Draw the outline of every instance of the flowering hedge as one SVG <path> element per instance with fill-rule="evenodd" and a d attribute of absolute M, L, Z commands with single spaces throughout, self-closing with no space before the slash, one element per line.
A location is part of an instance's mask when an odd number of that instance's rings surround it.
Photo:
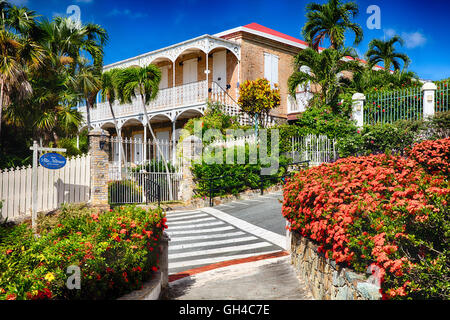
<path fill-rule="evenodd" d="M 118 208 L 113 211 L 100 213 L 92 209 L 69 206 L 64 208 L 56 217 L 45 218 L 39 221 L 39 229 L 40 237 L 35 239 L 28 225 L 24 224 L 12 227 L 0 226 L 0 300 L 31 299 L 113 299 L 133 290 L 138 289 L 158 270 L 159 258 L 158 245 L 163 231 L 166 227 L 164 213 L 160 210 L 150 211 L 130 206 Z M 68 290 L 66 283 L 72 272 L 67 272 L 70 265 L 80 267 L 81 289 Z"/>
<path fill-rule="evenodd" d="M 446 176 L 450 175 L 450 137 L 445 139 L 437 140 L 433 141 L 431 140 L 420 143 L 415 145 L 408 155 L 412 158 L 419 163 L 429 172 L 435 174 L 442 174 Z"/>
<path fill-rule="evenodd" d="M 429 174 L 413 160 L 400 157 L 382 155 L 342 159 L 332 164 L 325 164 L 297 174 L 286 183 L 284 191 L 283 215 L 290 223 L 290 229 L 318 243 L 318 250 L 338 263 L 354 268 L 358 272 L 365 272 L 370 266 L 372 270 L 378 268 L 383 298 L 450 298 L 449 265 L 450 243 L 449 239 L 450 229 L 448 204 L 450 197 L 448 177 Z"/>

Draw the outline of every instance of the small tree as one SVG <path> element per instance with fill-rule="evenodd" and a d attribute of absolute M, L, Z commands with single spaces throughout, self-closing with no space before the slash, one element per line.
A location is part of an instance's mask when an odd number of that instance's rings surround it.
<path fill-rule="evenodd" d="M 240 87 L 240 96 L 238 102 L 242 110 L 252 117 L 258 115 L 260 120 L 262 119 L 261 115 L 266 115 L 266 121 L 270 111 L 280 106 L 280 91 L 276 83 L 273 88 L 271 87 L 269 81 L 265 79 L 258 79 L 253 81 L 247 80 Z M 261 126 L 265 127 L 266 123 L 261 122 Z"/>

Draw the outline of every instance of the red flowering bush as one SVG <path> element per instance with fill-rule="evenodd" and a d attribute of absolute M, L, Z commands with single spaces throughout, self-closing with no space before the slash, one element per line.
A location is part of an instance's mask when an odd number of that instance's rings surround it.
<path fill-rule="evenodd" d="M 149 211 L 140 208 L 129 206 L 117 208 L 108 212 L 100 213 L 92 209 L 71 206 L 63 208 L 57 216 L 44 218 L 39 221 L 39 238 L 35 238 L 27 224 L 10 227 L 0 226 L 0 300 L 30 299 L 34 300 L 45 299 L 113 299 L 133 290 L 141 288 L 144 282 L 150 279 L 154 272 L 158 270 L 159 260 L 159 242 L 163 231 L 166 227 L 164 214 L 161 210 Z M 68 271 L 70 266 L 79 267 L 80 272 L 81 288 L 70 290 L 66 284 L 73 271 Z"/>
<path fill-rule="evenodd" d="M 449 177 L 450 171 L 450 137 L 445 139 L 437 140 L 429 140 L 415 145 L 409 154 L 410 157 L 419 163 L 429 172 L 435 174 L 442 174 Z"/>
<path fill-rule="evenodd" d="M 341 264 L 352 267 L 358 272 L 364 272 L 370 267 L 378 266 L 380 272 L 382 293 L 384 298 L 450 298 L 450 290 L 448 274 L 450 243 L 449 239 L 450 229 L 448 204 L 450 196 L 449 182 L 442 176 L 434 176 L 429 174 L 413 160 L 385 155 L 374 155 L 365 157 L 342 159 L 332 164 L 326 164 L 298 173 L 285 184 L 282 214 L 290 223 L 290 229 L 317 243 L 319 252 Z"/>

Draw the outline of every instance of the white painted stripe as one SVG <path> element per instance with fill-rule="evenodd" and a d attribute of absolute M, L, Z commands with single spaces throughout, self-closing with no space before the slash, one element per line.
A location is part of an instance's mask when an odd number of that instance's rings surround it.
<path fill-rule="evenodd" d="M 273 244 L 266 242 L 262 242 L 258 243 L 252 244 L 227 247 L 223 248 L 211 249 L 199 251 L 190 252 L 186 252 L 173 254 L 169 254 L 169 260 L 172 259 L 182 258 L 189 257 L 206 255 L 213 254 L 217 254 L 230 252 L 239 251 L 249 250 L 267 247 L 272 246 Z"/>
<path fill-rule="evenodd" d="M 186 241 L 201 240 L 205 240 L 219 238 L 225 238 L 238 236 L 246 234 L 243 232 L 239 231 L 237 232 L 225 233 L 221 234 L 207 235 L 196 236 L 178 237 L 173 237 L 170 242 L 171 244 L 177 242 Z"/>
<path fill-rule="evenodd" d="M 219 225 L 225 224 L 225 223 L 221 221 L 216 221 L 218 222 L 206 223 L 189 225 L 177 226 L 173 227 L 169 227 L 168 230 L 172 230 L 187 229 L 199 228 L 203 227 Z"/>
<path fill-rule="evenodd" d="M 166 216 L 167 218 L 172 217 L 178 217 L 190 215 L 193 215 L 197 213 L 199 214 L 203 212 L 200 211 L 184 211 L 180 212 L 168 212 Z"/>
<path fill-rule="evenodd" d="M 195 260 L 182 261 L 178 262 L 169 263 L 169 269 L 172 269 L 192 266 L 210 264 L 238 259 L 249 258 L 247 257 L 257 256 L 265 254 L 269 254 L 279 252 L 282 250 L 275 250 L 277 251 L 257 252 L 259 253 L 244 254 L 228 256 L 212 258 L 208 258 Z"/>
<path fill-rule="evenodd" d="M 276 245 L 286 249 L 286 240 L 285 236 L 280 235 L 265 229 L 259 227 L 249 223 L 241 219 L 236 218 L 221 211 L 213 208 L 203 208 L 202 211 L 206 212 L 224 221 L 237 227 L 237 228 L 257 236 L 271 242 Z"/>
<path fill-rule="evenodd" d="M 232 201 L 232 203 L 241 204 L 247 206 L 249 205 L 241 202 L 236 201 Z"/>
<path fill-rule="evenodd" d="M 225 204 L 221 204 L 216 207 L 221 207 L 221 206 L 233 208 L 235 207 L 233 205 Z"/>
<path fill-rule="evenodd" d="M 204 213 L 200 214 L 198 214 L 186 216 L 178 217 L 167 217 L 167 219 L 169 222 L 176 221 L 186 220 L 196 218 L 202 217 L 209 216 L 208 214 Z"/>
<path fill-rule="evenodd" d="M 169 255 L 170 257 L 170 252 L 176 250 L 194 248 L 219 245 L 234 243 L 237 243 L 251 241 L 259 239 L 253 236 L 248 236 L 250 237 L 245 237 L 229 239 L 225 240 L 200 242 L 187 244 L 175 245 L 170 245 L 169 248 Z"/>
<path fill-rule="evenodd" d="M 174 231 L 167 231 L 167 233 L 171 238 L 173 235 L 186 234 L 195 234 L 210 233 L 232 230 L 236 228 L 232 226 L 225 226 L 227 227 L 212 228 L 208 229 L 194 230 Z"/>
<path fill-rule="evenodd" d="M 248 199 L 246 199 L 244 200 L 241 201 L 257 202 L 262 203 L 265 201 L 258 200 Z"/>
<path fill-rule="evenodd" d="M 217 218 L 213 217 L 206 217 L 208 218 L 203 218 L 191 220 L 183 221 L 167 222 L 167 224 L 169 227 L 173 225 L 182 225 L 196 223 L 200 222 L 213 221 L 217 221 Z"/>

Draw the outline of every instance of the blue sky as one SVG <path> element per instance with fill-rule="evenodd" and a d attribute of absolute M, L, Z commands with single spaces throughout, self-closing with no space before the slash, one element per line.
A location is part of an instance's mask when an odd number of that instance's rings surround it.
<path fill-rule="evenodd" d="M 105 50 L 105 63 L 108 64 L 167 46 L 205 34 L 212 34 L 254 22 L 301 39 L 301 29 L 305 22 L 305 5 L 310 2 L 324 3 L 326 0 L 281 0 L 277 1 L 259 0 L 228 0 L 224 1 L 186 0 L 128 0 L 12 0 L 11 2 L 28 7 L 50 18 L 55 15 L 68 16 L 67 9 L 71 4 L 80 7 L 81 19 L 84 23 L 93 22 L 101 25 L 108 31 L 110 40 Z M 363 55 L 367 50 L 368 43 L 374 38 L 388 37 L 393 34 L 398 34 L 404 38 L 405 46 L 399 50 L 408 54 L 412 61 L 409 69 L 416 72 L 422 79 L 437 80 L 450 77 L 450 34 L 449 30 L 450 0 L 429 0 L 425 1 L 409 0 L 356 0 L 361 12 L 356 20 L 364 29 L 364 40 L 356 49 Z M 370 5 L 377 5 L 381 11 L 381 28 L 372 30 L 367 27 L 367 19 L 371 16 L 366 11 Z M 346 45 L 352 45 L 352 36 L 348 35 Z"/>

